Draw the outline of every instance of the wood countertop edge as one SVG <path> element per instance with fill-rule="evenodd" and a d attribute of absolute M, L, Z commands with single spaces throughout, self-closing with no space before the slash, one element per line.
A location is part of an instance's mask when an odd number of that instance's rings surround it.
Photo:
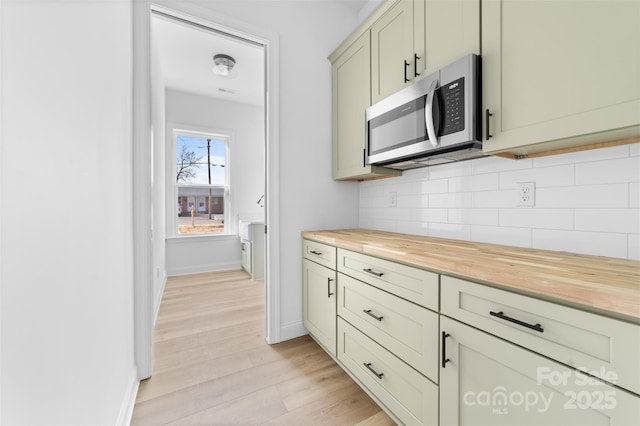
<path fill-rule="evenodd" d="M 473 242 L 361 229 L 304 231 L 300 234 L 303 238 L 451 276 L 476 282 L 493 287 L 499 288 L 593 312 L 635 323 L 640 323 L 640 262 L 631 260 L 577 254 Z M 487 261 L 484 265 L 472 260 L 453 263 L 447 260 L 447 250 L 478 257 Z M 425 250 L 415 250 L 419 246 L 444 249 L 445 255 L 428 257 L 419 254 Z M 585 272 L 571 261 L 576 263 L 587 262 L 589 271 Z M 385 243 L 386 239 L 394 243 Z"/>

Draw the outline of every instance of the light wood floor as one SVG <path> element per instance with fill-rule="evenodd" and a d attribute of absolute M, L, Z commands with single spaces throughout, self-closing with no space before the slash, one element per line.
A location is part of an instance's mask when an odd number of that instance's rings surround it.
<path fill-rule="evenodd" d="M 264 339 L 264 281 L 251 281 L 243 270 L 172 278 L 168 280 L 154 331 L 153 375 L 141 383 L 134 410 L 132 425 L 157 425 L 161 424 L 252 425 L 272 424 L 285 425 L 394 425 L 391 420 L 310 337 L 305 336 L 269 346 Z"/>

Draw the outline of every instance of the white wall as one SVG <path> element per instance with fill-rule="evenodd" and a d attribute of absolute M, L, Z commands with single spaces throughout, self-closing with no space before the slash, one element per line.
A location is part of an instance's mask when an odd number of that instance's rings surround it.
<path fill-rule="evenodd" d="M 280 218 L 280 252 L 274 255 L 279 257 L 281 298 L 281 340 L 307 333 L 302 324 L 302 243 L 300 232 L 304 230 L 353 227 L 358 224 L 358 183 L 334 182 L 331 178 L 331 68 L 327 56 L 358 24 L 355 10 L 335 2 L 316 0 L 281 1 L 200 1 L 194 2 L 218 14 L 272 33 L 277 33 L 279 38 L 279 66 L 280 134 L 279 140 Z"/>
<path fill-rule="evenodd" d="M 186 130 L 215 130 L 225 132 L 231 135 L 229 151 L 230 215 L 231 220 L 226 224 L 231 232 L 237 235 L 237 219 L 239 214 L 257 217 L 264 217 L 264 210 L 256 203 L 259 198 L 264 192 L 265 180 L 264 145 L 264 112 L 263 107 L 217 100 L 213 98 L 170 90 L 166 91 L 166 120 L 169 128 L 174 124 Z M 171 229 L 167 231 L 167 275 L 177 275 L 200 272 L 240 268 L 240 243 L 238 237 L 215 236 L 205 237 L 172 237 L 175 231 Z M 166 145 L 171 148 L 172 132 L 167 128 L 166 137 Z M 171 192 L 173 180 L 166 182 Z M 156 164 L 156 168 L 164 166 Z"/>
<path fill-rule="evenodd" d="M 454 164 L 442 165 L 405 172 L 402 177 L 362 183 L 360 187 L 360 226 L 366 228 L 457 239 L 640 260 L 640 144 L 635 144 L 517 161 L 496 157 L 482 158 Z M 532 181 L 536 184 L 536 207 L 516 207 L 515 183 Z M 397 192 L 397 208 L 388 207 L 388 192 Z"/>
<path fill-rule="evenodd" d="M 105 0 L 98 2 L 1 2 L 1 145 L 0 265 L 1 377 L 0 423 L 8 425 L 29 424 L 110 425 L 123 420 L 128 398 L 136 379 L 133 350 L 132 199 L 131 1 Z"/>

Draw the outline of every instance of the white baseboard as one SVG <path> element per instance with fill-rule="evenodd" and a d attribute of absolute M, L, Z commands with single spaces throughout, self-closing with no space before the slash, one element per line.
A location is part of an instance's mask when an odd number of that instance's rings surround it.
<path fill-rule="evenodd" d="M 240 262 L 231 262 L 229 263 L 214 264 L 202 265 L 196 265 L 185 267 L 177 268 L 173 268 L 167 271 L 167 274 L 169 277 L 201 273 L 212 272 L 220 272 L 224 271 L 241 269 L 241 265 Z"/>
<path fill-rule="evenodd" d="M 137 376 L 137 368 L 134 366 L 130 376 L 117 420 L 115 425 L 122 426 L 126 426 L 130 425 L 132 417 L 136 399 L 140 381 Z"/>
<path fill-rule="evenodd" d="M 300 322 L 291 323 L 281 326 L 280 333 L 280 340 L 281 342 L 302 336 L 308 334 L 308 332 L 304 325 L 302 321 L 298 321 Z"/>
<path fill-rule="evenodd" d="M 162 281 L 158 294 L 155 295 L 154 306 L 154 316 L 153 325 L 155 326 L 163 294 L 166 286 L 167 279 L 167 275 L 165 272 L 162 277 Z"/>

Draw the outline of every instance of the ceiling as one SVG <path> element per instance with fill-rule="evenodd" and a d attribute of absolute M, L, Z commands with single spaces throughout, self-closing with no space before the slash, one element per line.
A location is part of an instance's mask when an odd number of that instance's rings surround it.
<path fill-rule="evenodd" d="M 264 105 L 264 60 L 263 47 L 221 35 L 213 31 L 183 23 L 154 13 L 151 20 L 152 50 L 160 64 L 162 79 L 166 88 L 205 96 L 254 105 Z M 213 56 L 217 54 L 225 54 L 235 58 L 236 64 L 229 77 L 220 76 L 213 73 Z"/>
<path fill-rule="evenodd" d="M 262 47 L 217 33 L 211 30 L 188 24 L 154 13 L 151 20 L 152 51 L 160 65 L 162 79 L 166 88 L 236 102 L 260 106 L 264 105 L 264 51 Z M 217 54 L 225 54 L 233 57 L 237 61 L 230 78 L 213 74 L 213 56 Z M 370 0 L 326 0 L 344 4 L 355 12 L 359 12 Z M 154 68 L 151 72 L 158 72 Z"/>

